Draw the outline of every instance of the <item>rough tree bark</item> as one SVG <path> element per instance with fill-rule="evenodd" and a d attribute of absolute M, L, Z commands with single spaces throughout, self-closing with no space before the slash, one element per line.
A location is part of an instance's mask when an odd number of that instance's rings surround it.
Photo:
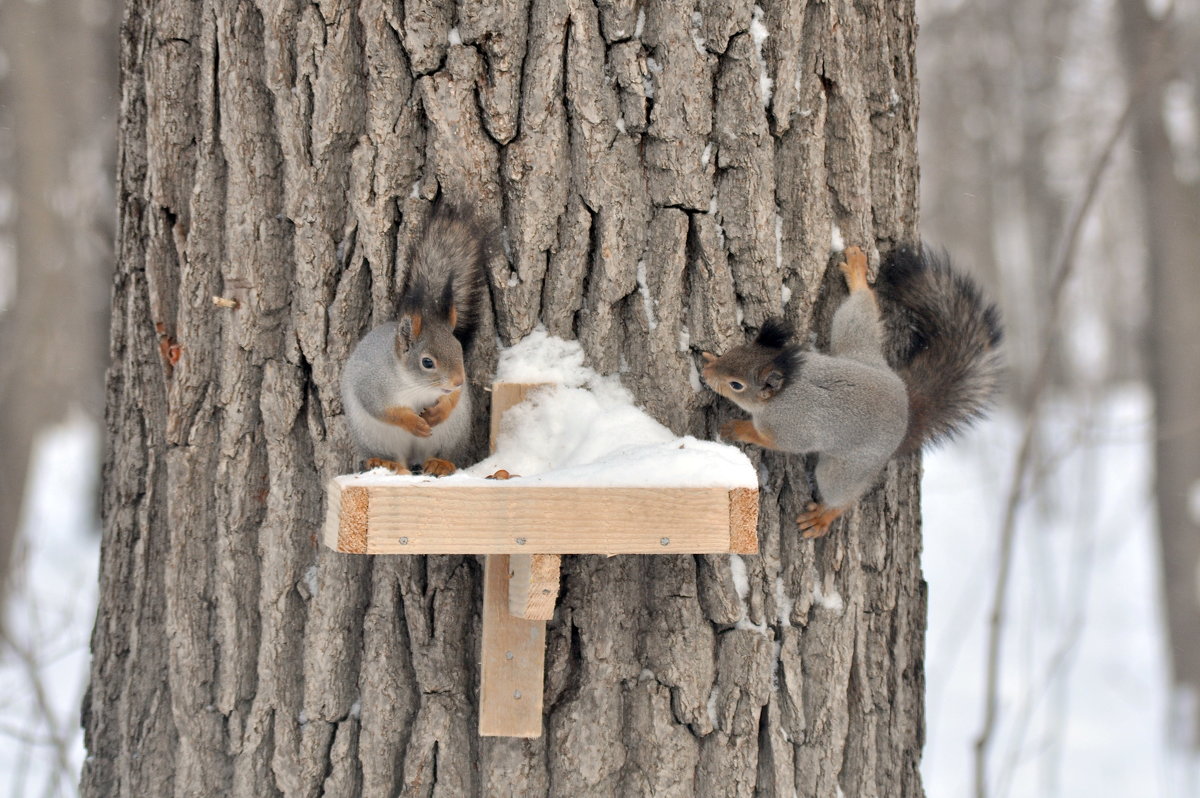
<path fill-rule="evenodd" d="M 1200 288 L 1196 254 L 1200 249 L 1200 175 L 1196 175 L 1195 154 L 1200 148 L 1195 131 L 1179 131 L 1192 136 L 1191 141 L 1175 139 L 1165 123 L 1174 114 L 1166 102 L 1169 87 L 1181 93 L 1193 110 L 1200 106 L 1200 60 L 1194 56 L 1200 39 L 1200 15 L 1179 7 L 1179 16 L 1166 20 L 1153 18 L 1142 0 L 1124 0 L 1119 4 L 1124 48 L 1132 87 L 1141 96 L 1133 118 L 1138 169 L 1144 197 L 1148 287 L 1151 311 L 1148 320 L 1148 363 L 1155 400 L 1155 489 L 1166 616 L 1173 680 L 1191 698 L 1178 704 L 1190 716 L 1179 718 L 1183 740 L 1200 749 L 1200 710 L 1194 697 L 1200 694 L 1200 524 L 1196 503 L 1200 497 L 1200 421 L 1195 398 L 1200 395 L 1200 362 L 1195 345 L 1200 338 L 1200 316 L 1194 307 Z"/>
<path fill-rule="evenodd" d="M 727 349 L 774 312 L 824 332 L 839 279 L 830 264 L 832 230 L 881 250 L 916 237 L 914 16 L 911 2 L 680 2 L 384 3 L 128 2 L 124 23 L 119 263 L 112 334 L 101 602 L 85 721 L 89 757 L 82 780 L 85 795 L 701 795 L 920 796 L 925 591 L 919 570 L 917 463 L 893 463 L 882 486 L 828 540 L 801 542 L 792 520 L 810 493 L 802 461 L 754 452 L 762 473 L 761 556 L 565 558 L 560 608 L 548 631 L 545 736 L 532 741 L 475 736 L 481 562 L 472 556 L 365 558 L 333 554 L 317 546 L 325 480 L 353 466 L 336 387 L 341 362 L 361 332 L 390 315 L 403 254 L 437 192 L 475 207 L 504 230 L 504 250 L 491 262 L 494 313 L 472 356 L 472 390 L 486 386 L 496 349 L 543 323 L 556 335 L 580 339 L 596 369 L 619 373 L 651 412 L 678 431 L 708 436 L 734 412 L 694 385 L 696 352 Z M 212 306 L 214 294 L 238 299 L 236 311 Z"/>

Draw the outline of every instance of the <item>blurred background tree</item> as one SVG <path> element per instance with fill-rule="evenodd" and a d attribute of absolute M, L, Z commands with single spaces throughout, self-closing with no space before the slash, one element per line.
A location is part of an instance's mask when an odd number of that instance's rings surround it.
<path fill-rule="evenodd" d="M 1155 487 L 1167 627 L 1170 641 L 1172 676 L 1181 696 L 1179 721 L 1182 738 L 1194 743 L 1200 738 L 1200 636 L 1200 306 L 1200 60 L 1200 9 L 1195 2 L 1171 7 L 1172 16 L 1151 13 L 1144 0 L 1121 0 L 1119 6 L 1122 48 L 1130 84 L 1139 100 L 1135 106 L 1133 136 L 1138 189 L 1134 195 L 1142 203 L 1144 224 L 1140 232 L 1145 247 L 1150 311 L 1146 332 L 1147 372 L 1155 399 Z"/>
<path fill-rule="evenodd" d="M 1144 383 L 1153 394 L 1154 491 L 1171 676 L 1175 687 L 1175 741 L 1194 749 L 1200 733 L 1200 468 L 1200 196 L 1200 6 L 1168 0 L 1121 0 L 1111 3 L 1082 0 L 924 0 L 917 6 L 923 29 L 918 50 L 921 91 L 922 231 L 927 239 L 946 244 L 959 259 L 978 267 L 1000 297 L 1008 326 L 1012 400 L 1019 413 L 1030 407 L 1038 390 L 1085 405 L 1128 383 Z M 1063 245 L 1064 227 L 1115 123 L 1132 103 L 1132 116 L 1086 221 L 1057 326 L 1048 328 L 1051 268 Z M 1040 347 L 1052 347 L 1050 386 L 1035 386 L 1033 372 Z M 1062 453 L 1041 445 L 1031 472 L 1042 475 Z M 1031 498 L 1052 514 L 1058 497 L 1034 490 Z M 1052 439 L 1044 430 L 1034 441 Z"/>
<path fill-rule="evenodd" d="M 98 426 L 103 416 L 103 377 L 108 361 L 108 322 L 114 221 L 115 123 L 117 112 L 117 20 L 115 0 L 0 0 L 0 409 L 0 609 L 7 590 L 34 443 L 40 431 L 78 411 Z"/>

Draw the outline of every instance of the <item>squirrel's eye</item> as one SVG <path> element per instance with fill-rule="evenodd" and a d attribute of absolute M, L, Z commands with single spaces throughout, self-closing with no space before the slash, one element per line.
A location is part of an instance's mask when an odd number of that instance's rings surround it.
<path fill-rule="evenodd" d="M 434 359 L 429 356 L 423 356 L 421 359 L 421 365 L 424 369 L 429 370 L 434 369 L 436 364 Z"/>
<path fill-rule="evenodd" d="M 745 387 L 743 383 L 735 380 L 731 380 L 728 384 L 731 389 L 738 392 L 742 391 Z"/>

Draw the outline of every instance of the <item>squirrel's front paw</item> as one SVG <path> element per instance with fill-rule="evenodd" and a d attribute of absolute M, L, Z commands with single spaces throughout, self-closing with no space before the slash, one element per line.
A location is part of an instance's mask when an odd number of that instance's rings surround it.
<path fill-rule="evenodd" d="M 383 415 L 383 420 L 388 423 L 397 426 L 418 437 L 426 438 L 432 436 L 432 428 L 428 422 L 410 408 L 402 406 L 394 406 L 386 410 Z"/>
<path fill-rule="evenodd" d="M 445 421 L 454 410 L 461 396 L 461 389 L 443 396 L 433 405 L 423 410 L 420 416 L 431 428 Z"/>

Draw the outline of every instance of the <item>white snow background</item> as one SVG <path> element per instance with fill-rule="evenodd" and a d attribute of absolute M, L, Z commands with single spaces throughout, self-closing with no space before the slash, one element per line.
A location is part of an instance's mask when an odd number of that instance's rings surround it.
<path fill-rule="evenodd" d="M 5 620 L 6 639 L 0 640 L 0 796 L 75 796 L 84 756 L 80 711 L 90 661 L 89 641 L 96 608 L 99 543 L 98 520 L 94 517 L 99 463 L 99 429 L 80 412 L 64 423 L 44 431 L 35 443 L 22 518 L 14 555 L 13 591 L 9 595 Z"/>
<path fill-rule="evenodd" d="M 1034 490 L 1020 517 L 1003 651 L 1001 720 L 990 759 L 992 795 L 1075 798 L 1198 795 L 1195 763 L 1171 752 L 1165 648 L 1161 622 L 1150 479 L 1150 398 L 1144 390 L 1130 387 L 1092 405 L 1058 406 L 1048 413 L 1046 457 L 1034 476 Z M 84 753 L 77 719 L 88 666 L 88 642 L 96 603 L 97 534 L 88 512 L 95 487 L 98 434 L 86 421 L 76 419 L 44 434 L 37 448 L 20 546 L 23 565 L 6 617 L 13 639 L 34 667 L 4 643 L 0 659 L 0 796 L 73 795 Z M 925 565 L 930 601 L 927 652 L 927 743 L 922 769 L 929 798 L 957 798 L 971 793 L 973 743 L 980 726 L 987 614 L 995 576 L 1000 518 L 1020 428 L 1013 419 L 1000 413 L 961 441 L 927 457 L 924 489 Z M 72 774 L 61 776 L 60 749 Z"/>

